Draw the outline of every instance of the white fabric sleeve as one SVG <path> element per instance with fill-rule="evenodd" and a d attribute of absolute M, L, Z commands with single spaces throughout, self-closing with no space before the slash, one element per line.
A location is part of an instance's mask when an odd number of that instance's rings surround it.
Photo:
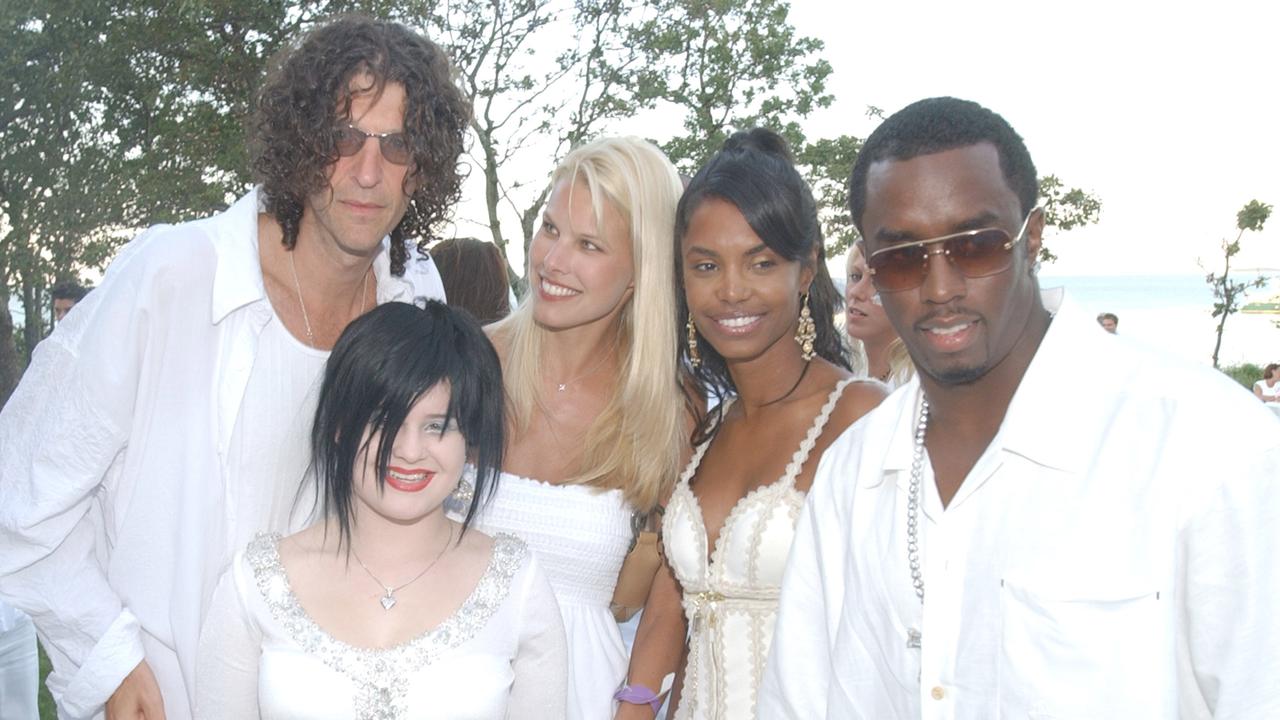
<path fill-rule="evenodd" d="M 259 717 L 259 667 L 262 651 L 263 635 L 251 609 L 256 588 L 242 552 L 220 580 L 215 590 L 201 633 L 197 659 L 194 717 L 200 720 L 250 719 Z"/>
<path fill-rule="evenodd" d="M 566 716 L 568 688 L 568 653 L 562 616 L 551 587 L 530 549 L 527 558 L 528 565 L 524 568 L 520 594 L 523 598 L 517 653 L 512 663 L 514 678 L 508 704 L 507 717 L 513 720 L 560 720 Z M 600 688 L 601 692 L 612 692 L 612 688 Z"/>
<path fill-rule="evenodd" d="M 828 452 L 821 459 L 801 513 L 784 575 L 775 630 L 759 694 L 757 714 L 762 718 L 789 718 L 797 720 L 813 720 L 827 717 L 826 706 L 832 671 L 830 631 L 826 623 L 831 611 L 826 606 L 826 583 L 839 582 L 838 578 L 824 578 L 823 553 L 823 532 L 832 533 L 827 541 L 838 542 L 842 536 L 834 518 L 829 517 L 839 500 L 832 496 L 831 485 L 836 478 L 831 477 Z"/>
<path fill-rule="evenodd" d="M 1266 442 L 1256 437 L 1222 455 L 1221 476 L 1202 484 L 1213 489 L 1207 497 L 1195 497 L 1187 504 L 1193 514 L 1180 534 L 1180 576 L 1186 582 L 1180 593 L 1179 702 L 1183 717 L 1211 716 L 1215 718 L 1280 718 L 1280 614 L 1277 609 L 1280 587 L 1280 445 L 1274 444 L 1260 453 L 1250 450 Z"/>
<path fill-rule="evenodd" d="M 95 714 L 127 675 L 143 658 L 140 628 L 107 581 L 99 555 L 106 520 L 102 512 L 112 499 L 105 481 L 127 442 L 145 348 L 156 328 L 145 301 L 148 273 L 137 253 L 126 247 L 104 279 L 36 350 L 24 377 L 0 413 L 0 597 L 31 615 L 54 666 L 48 684 L 64 714 L 77 717 Z"/>

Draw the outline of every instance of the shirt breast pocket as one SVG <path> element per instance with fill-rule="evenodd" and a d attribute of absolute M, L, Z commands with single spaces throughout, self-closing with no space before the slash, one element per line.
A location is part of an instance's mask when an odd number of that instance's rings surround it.
<path fill-rule="evenodd" d="M 1007 578 L 1001 581 L 1001 655 L 998 669 L 1001 718 L 1073 719 L 1078 718 L 1154 718 L 1163 716 L 1160 680 L 1172 655 L 1163 632 L 1162 599 L 1153 582 L 1135 581 L 1074 583 L 1022 581 Z"/>

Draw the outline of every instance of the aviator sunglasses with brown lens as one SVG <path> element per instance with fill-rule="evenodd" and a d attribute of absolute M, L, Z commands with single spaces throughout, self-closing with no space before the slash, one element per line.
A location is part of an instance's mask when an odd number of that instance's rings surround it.
<path fill-rule="evenodd" d="M 1004 271 L 1011 265 L 1013 248 L 1025 235 L 1033 209 L 1025 218 L 1016 236 L 1012 237 L 1002 228 L 984 228 L 956 233 L 934 238 L 891 245 L 871 253 L 866 262 L 873 283 L 880 292 L 894 292 L 914 289 L 922 285 L 928 272 L 928 257 L 942 253 L 966 278 L 978 278 L 994 275 Z M 941 244 L 940 248 L 928 249 L 935 244 Z"/>
<path fill-rule="evenodd" d="M 335 129 L 336 147 L 339 154 L 344 157 L 355 155 L 362 149 L 367 139 L 374 138 L 378 140 L 381 154 L 388 162 L 398 165 L 407 165 L 411 161 L 413 148 L 406 133 L 402 131 L 387 133 L 369 133 L 349 124 Z"/>

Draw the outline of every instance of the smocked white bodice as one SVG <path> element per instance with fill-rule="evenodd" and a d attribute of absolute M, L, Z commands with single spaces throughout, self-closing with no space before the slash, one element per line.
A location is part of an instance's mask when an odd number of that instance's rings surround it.
<path fill-rule="evenodd" d="M 778 481 L 754 489 L 736 503 L 726 519 L 710 555 L 701 508 L 689 484 L 714 436 L 698 447 L 673 492 L 663 520 L 664 545 L 668 560 L 683 589 L 683 605 L 690 624 L 690 649 L 680 707 L 676 710 L 675 719 L 746 719 L 755 717 L 755 700 L 771 641 L 782 578 L 805 494 L 795 489 L 795 479 L 811 452 L 843 390 L 854 379 L 846 379 L 834 388 Z"/>
<path fill-rule="evenodd" d="M 632 510 L 620 490 L 603 490 L 581 485 L 556 485 L 503 472 L 498 481 L 496 491 L 476 517 L 476 527 L 487 533 L 510 533 L 522 539 L 533 550 L 556 595 L 564 623 L 569 657 L 568 700 L 566 717 L 570 720 L 598 720 L 612 717 L 614 709 L 613 693 L 624 680 L 628 659 L 620 631 L 609 607 L 620 569 L 632 541 Z"/>

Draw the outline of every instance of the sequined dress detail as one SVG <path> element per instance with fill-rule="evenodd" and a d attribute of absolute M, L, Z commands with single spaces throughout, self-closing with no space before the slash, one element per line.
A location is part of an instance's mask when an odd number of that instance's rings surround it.
<path fill-rule="evenodd" d="M 510 535 L 495 536 L 491 558 L 476 586 L 458 609 L 435 627 L 395 647 L 362 649 L 337 639 L 312 619 L 295 596 L 278 551 L 280 535 L 264 534 L 254 539 L 237 561 L 236 574 L 245 581 L 237 597 L 242 614 L 238 622 L 205 629 L 223 636 L 245 635 L 254 647 L 235 652 L 244 642 L 218 642 L 222 637 L 202 640 L 202 653 L 213 649 L 217 655 L 202 676 L 218 688 L 215 698 L 198 693 L 197 718 L 225 717 L 233 706 L 235 716 L 280 720 L 306 718 L 332 720 L 398 720 L 428 717 L 487 719 L 522 718 L 557 720 L 563 715 L 564 647 L 558 618 L 549 589 L 524 542 Z M 529 618 L 550 617 L 553 625 L 546 653 L 534 648 L 533 665 L 546 665 L 533 675 L 522 674 L 520 654 L 529 651 Z M 513 691 L 523 681 L 524 687 L 554 685 L 559 689 L 549 702 L 519 702 Z M 256 664 L 247 684 L 218 677 Z"/>
<path fill-rule="evenodd" d="M 683 605 L 690 628 L 689 653 L 680 705 L 673 717 L 677 720 L 747 720 L 755 717 L 756 697 L 771 643 L 783 573 L 805 494 L 795 488 L 795 481 L 844 390 L 854 379 L 845 379 L 832 390 L 779 480 L 752 490 L 733 506 L 718 536 L 709 561 L 707 533 L 699 503 L 689 484 L 715 435 L 698 447 L 674 489 L 663 522 L 664 543 L 670 564 L 684 591 Z"/>

